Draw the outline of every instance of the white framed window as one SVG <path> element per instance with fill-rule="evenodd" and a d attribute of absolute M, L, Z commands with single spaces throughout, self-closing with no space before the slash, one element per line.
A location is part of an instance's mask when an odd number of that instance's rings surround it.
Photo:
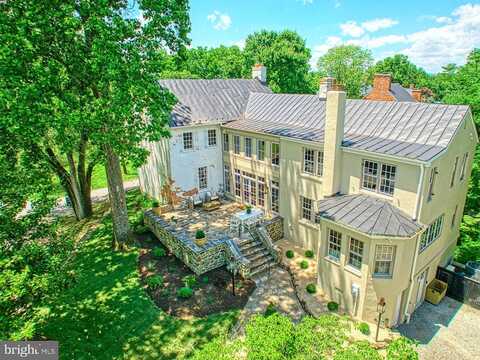
<path fill-rule="evenodd" d="M 243 199 L 244 203 L 252 205 L 256 205 L 257 203 L 256 198 L 257 200 L 257 186 L 256 179 L 255 175 L 244 171 L 242 172 L 243 184 Z"/>
<path fill-rule="evenodd" d="M 225 164 L 224 167 L 224 188 L 225 192 L 230 193 L 231 193 L 231 180 L 230 169 L 229 165 Z"/>
<path fill-rule="evenodd" d="M 456 218 L 458 210 L 458 205 L 456 205 L 452 216 L 451 227 L 452 228 L 454 228 L 456 222 Z"/>
<path fill-rule="evenodd" d="M 233 138 L 234 140 L 234 153 L 238 155 L 239 153 L 240 155 L 240 136 L 236 135 L 235 134 Z"/>
<path fill-rule="evenodd" d="M 336 261 L 340 261 L 341 247 L 342 235 L 341 233 L 331 229 L 327 229 L 329 230 L 328 239 L 328 245 L 327 256 L 331 259 Z"/>
<path fill-rule="evenodd" d="M 217 145 L 217 141 L 216 130 L 214 129 L 211 129 L 207 130 L 207 136 L 208 146 L 211 147 L 215 146 Z"/>
<path fill-rule="evenodd" d="M 257 140 L 257 160 L 262 161 L 264 161 L 265 157 L 265 141 L 263 140 Z"/>
<path fill-rule="evenodd" d="M 375 254 L 374 276 L 391 276 L 393 273 L 393 268 L 395 257 L 396 247 L 392 245 L 376 245 Z"/>
<path fill-rule="evenodd" d="M 245 137 L 244 140 L 245 153 L 245 157 L 251 158 L 252 156 L 252 138 L 248 137 Z"/>
<path fill-rule="evenodd" d="M 303 172 L 310 174 L 314 174 L 315 170 L 315 151 L 311 149 L 305 148 L 304 147 L 303 166 Z"/>
<path fill-rule="evenodd" d="M 444 216 L 442 213 L 442 215 L 438 217 L 435 221 L 430 224 L 427 229 L 423 232 L 421 236 L 420 247 L 419 251 L 421 252 L 434 242 L 437 238 L 438 239 L 441 234 L 444 220 Z"/>
<path fill-rule="evenodd" d="M 455 159 L 454 166 L 451 179 L 450 186 L 451 187 L 455 186 L 454 185 L 458 163 L 459 160 L 458 155 Z"/>
<path fill-rule="evenodd" d="M 460 176 L 460 181 L 461 181 L 465 179 L 466 172 L 466 168 L 468 160 L 468 153 L 465 153 L 462 162 L 462 164 Z"/>
<path fill-rule="evenodd" d="M 276 213 L 279 213 L 279 186 L 280 186 L 278 181 L 271 180 L 271 210 Z"/>
<path fill-rule="evenodd" d="M 271 143 L 271 161 L 272 165 L 280 166 L 280 147 L 279 143 Z"/>
<path fill-rule="evenodd" d="M 312 219 L 312 214 L 313 202 L 311 199 L 301 196 L 300 198 L 302 211 L 301 213 L 301 217 L 306 220 L 311 221 Z"/>
<path fill-rule="evenodd" d="M 235 175 L 235 195 L 239 197 L 241 196 L 241 173 L 239 169 L 234 169 Z"/>
<path fill-rule="evenodd" d="M 433 167 L 431 171 L 429 181 L 429 188 L 428 192 L 427 201 L 431 201 L 434 195 L 434 189 L 437 173 L 438 175 L 438 171 L 436 167 Z"/>
<path fill-rule="evenodd" d="M 225 133 L 223 135 L 223 151 L 228 152 L 229 150 L 229 134 Z"/>
<path fill-rule="evenodd" d="M 349 265 L 357 269 L 361 269 L 362 260 L 363 256 L 364 244 L 362 241 L 352 238 L 350 238 L 349 252 L 348 261 L 348 265 Z"/>
<path fill-rule="evenodd" d="M 318 151 L 317 154 L 317 176 L 323 176 L 323 172 L 324 156 L 324 152 L 322 151 Z"/>
<path fill-rule="evenodd" d="M 265 178 L 263 177 L 259 177 L 257 178 L 258 182 L 258 205 L 262 207 L 266 206 L 265 205 Z"/>
<path fill-rule="evenodd" d="M 199 189 L 204 189 L 208 187 L 208 180 L 207 167 L 206 166 L 198 168 L 198 173 Z"/>
<path fill-rule="evenodd" d="M 192 150 L 193 148 L 193 133 L 191 132 L 184 132 L 183 135 L 183 149 L 186 150 Z"/>
<path fill-rule="evenodd" d="M 387 164 L 379 163 L 374 161 L 368 160 L 363 160 L 362 181 L 362 187 L 368 190 L 377 192 L 388 195 L 393 195 L 395 187 L 396 170 L 396 166 Z"/>

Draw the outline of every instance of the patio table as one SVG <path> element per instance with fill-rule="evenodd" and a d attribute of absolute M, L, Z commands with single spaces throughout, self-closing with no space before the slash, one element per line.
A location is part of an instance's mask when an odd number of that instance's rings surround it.
<path fill-rule="evenodd" d="M 263 211 L 260 209 L 256 208 L 252 208 L 250 213 L 249 213 L 245 210 L 236 213 L 232 215 L 232 219 L 234 222 L 239 224 L 239 237 L 243 233 L 246 227 L 257 223 L 261 221 L 263 217 Z"/>

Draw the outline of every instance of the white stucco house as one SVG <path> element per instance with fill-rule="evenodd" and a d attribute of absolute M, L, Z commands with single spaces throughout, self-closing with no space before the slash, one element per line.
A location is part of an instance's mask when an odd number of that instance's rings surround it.
<path fill-rule="evenodd" d="M 266 85 L 266 67 L 258 65 L 252 69 L 252 79 L 235 79 L 195 80 L 189 79 L 161 80 L 160 85 L 170 90 L 176 96 L 178 101 L 173 110 L 169 125 L 171 137 L 154 143 L 143 143 L 144 147 L 151 152 L 146 164 L 139 169 L 140 186 L 142 191 L 157 199 L 162 199 L 161 190 L 166 182 L 172 181 L 177 193 L 181 194 L 185 192 L 198 191 L 200 197 L 208 192 L 214 194 L 223 191 L 223 182 L 224 171 L 220 125 L 226 122 L 238 119 L 244 112 L 244 108 L 251 93 L 272 93 Z M 201 103 L 194 100 L 199 98 L 203 99 Z"/>

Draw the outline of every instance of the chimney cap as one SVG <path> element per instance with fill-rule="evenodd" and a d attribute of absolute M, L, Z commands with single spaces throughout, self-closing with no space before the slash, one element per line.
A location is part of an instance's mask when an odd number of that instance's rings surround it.
<path fill-rule="evenodd" d="M 253 68 L 257 69 L 265 66 L 261 63 L 255 63 L 253 67 Z"/>
<path fill-rule="evenodd" d="M 392 76 L 391 74 L 387 73 L 375 73 L 374 77 L 386 77 L 391 78 Z"/>

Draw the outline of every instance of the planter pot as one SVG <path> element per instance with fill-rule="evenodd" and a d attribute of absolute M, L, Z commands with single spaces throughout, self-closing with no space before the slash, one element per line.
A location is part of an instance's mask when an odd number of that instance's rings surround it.
<path fill-rule="evenodd" d="M 435 305 L 437 305 L 442 300 L 446 293 L 447 289 L 447 284 L 437 279 L 434 279 L 428 286 L 426 290 L 425 299 L 429 302 Z"/>
<path fill-rule="evenodd" d="M 152 210 L 155 215 L 160 216 L 162 213 L 162 208 L 160 207 L 153 207 Z"/>
<path fill-rule="evenodd" d="M 207 239 L 205 236 L 204 238 L 200 238 L 200 239 L 195 238 L 195 244 L 198 246 L 202 246 L 206 244 L 207 240 Z"/>

